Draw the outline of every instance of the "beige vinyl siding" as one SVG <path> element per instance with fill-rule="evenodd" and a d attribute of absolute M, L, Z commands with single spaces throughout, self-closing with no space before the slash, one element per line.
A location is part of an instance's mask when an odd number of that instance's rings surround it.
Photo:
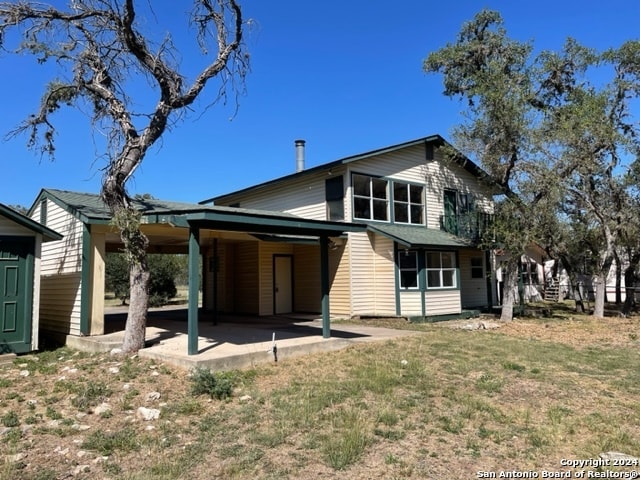
<path fill-rule="evenodd" d="M 440 152 L 436 151 L 436 161 L 427 162 L 424 168 L 427 197 L 426 201 L 427 219 L 427 227 L 432 228 L 440 228 L 440 218 L 444 213 L 444 189 L 452 189 L 464 193 L 471 194 L 474 198 L 476 209 L 483 212 L 492 213 L 493 209 L 492 199 L 489 190 L 474 176 L 459 166 L 446 161 Z"/>
<path fill-rule="evenodd" d="M 39 324 L 40 312 L 40 302 L 41 282 L 40 278 L 41 266 L 41 257 L 42 253 L 43 237 L 41 234 L 37 234 L 36 237 L 34 257 L 34 272 L 33 287 L 32 310 L 32 321 L 31 344 L 33 350 L 39 350 L 39 338 L 40 328 Z"/>
<path fill-rule="evenodd" d="M 234 293 L 234 303 L 236 312 L 246 314 L 259 314 L 259 293 L 258 258 L 259 254 L 258 249 L 258 242 L 240 242 L 236 245 L 235 260 L 236 267 L 234 275 L 235 284 Z"/>
<path fill-rule="evenodd" d="M 400 291 L 400 301 L 401 315 L 406 316 L 418 316 L 422 315 L 422 292 L 418 291 Z"/>
<path fill-rule="evenodd" d="M 304 218 L 322 220 L 326 220 L 325 179 L 329 177 L 325 173 L 315 175 L 311 174 L 302 178 L 295 179 L 285 185 L 281 183 L 242 195 L 231 195 L 217 205 L 231 205 L 237 203 L 242 208 L 268 210 L 285 212 L 300 216 Z"/>
<path fill-rule="evenodd" d="M 235 281 L 235 266 L 233 261 L 235 253 L 235 244 L 229 243 L 220 243 L 218 246 L 218 289 L 217 293 L 218 307 L 218 311 L 223 312 L 233 312 L 235 309 L 234 301 Z M 213 302 L 209 304 L 214 305 Z"/>
<path fill-rule="evenodd" d="M 44 243 L 42 247 L 40 301 L 40 329 L 75 335 L 80 335 L 80 315 L 82 251 L 83 224 L 77 219 L 53 202 L 47 200 L 47 213 L 46 226 L 58 232 L 64 236 L 63 240 Z M 32 213 L 32 219 L 40 221 L 40 203 Z"/>
<path fill-rule="evenodd" d="M 203 261 L 203 267 L 205 281 L 203 287 L 203 307 L 209 310 L 215 309 L 219 312 L 225 312 L 232 311 L 233 301 L 233 288 L 234 284 L 233 275 L 233 245 L 225 243 L 219 242 L 217 248 L 217 259 L 213 259 L 214 251 L 213 247 L 207 248 Z M 217 277 L 217 307 L 214 301 L 214 281 Z M 217 276 L 211 268 L 214 264 L 217 269 Z"/>
<path fill-rule="evenodd" d="M 452 189 L 473 195 L 477 208 L 481 211 L 492 212 L 491 196 L 489 190 L 474 176 L 458 165 L 446 161 L 437 149 L 435 154 L 436 159 L 432 161 L 425 161 L 425 145 L 418 145 L 408 148 L 355 162 L 349 165 L 348 185 L 346 200 L 346 219 L 352 219 L 352 204 L 351 174 L 356 173 L 384 177 L 390 180 L 394 180 L 425 185 L 426 197 L 425 203 L 427 226 L 431 228 L 440 228 L 440 217 L 443 213 L 443 198 L 445 188 Z"/>
<path fill-rule="evenodd" d="M 462 311 L 460 293 L 458 290 L 447 290 L 443 291 L 433 290 L 427 290 L 425 297 L 425 315 L 428 316 L 454 314 L 460 313 Z"/>
<path fill-rule="evenodd" d="M 300 312 L 318 313 L 321 312 L 321 280 L 320 247 L 317 245 L 294 245 L 294 258 L 293 262 L 294 276 L 294 299 L 293 303 L 295 311 Z"/>
<path fill-rule="evenodd" d="M 375 273 L 370 234 L 357 232 L 349 234 L 349 243 L 351 266 L 352 309 L 352 315 L 374 314 L 375 304 L 375 292 L 372 286 Z"/>
<path fill-rule="evenodd" d="M 484 263 L 484 252 L 477 250 L 461 250 L 459 253 L 459 260 L 461 291 L 461 303 L 463 308 L 487 306 L 487 282 L 486 277 L 487 273 L 487 269 Z M 482 260 L 483 264 L 483 278 L 472 278 L 471 269 L 471 258 L 478 258 Z"/>
<path fill-rule="evenodd" d="M 350 261 L 350 250 L 347 246 L 346 240 L 340 239 L 336 248 L 329 250 L 329 269 L 330 291 L 330 313 L 334 316 L 340 315 L 347 316 L 351 316 L 351 293 L 350 274 L 351 270 Z"/>
<path fill-rule="evenodd" d="M 395 291 L 396 293 L 395 281 L 394 245 L 392 240 L 388 238 L 375 234 L 374 239 L 374 258 L 373 256 L 375 271 L 374 279 L 375 303 L 375 315 L 388 315 L 392 316 L 396 314 Z"/>
<path fill-rule="evenodd" d="M 259 296 L 260 300 L 259 309 L 259 315 L 273 315 L 274 311 L 274 297 L 273 278 L 274 274 L 273 267 L 273 256 L 276 254 L 288 255 L 293 253 L 293 245 L 279 242 L 259 242 Z"/>

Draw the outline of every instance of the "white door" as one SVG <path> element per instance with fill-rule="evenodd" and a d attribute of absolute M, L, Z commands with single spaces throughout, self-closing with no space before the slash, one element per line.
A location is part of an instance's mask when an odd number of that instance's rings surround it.
<path fill-rule="evenodd" d="M 291 313 L 293 309 L 292 296 L 293 287 L 292 270 L 292 258 L 289 256 L 274 256 L 274 302 L 275 314 L 282 314 Z"/>

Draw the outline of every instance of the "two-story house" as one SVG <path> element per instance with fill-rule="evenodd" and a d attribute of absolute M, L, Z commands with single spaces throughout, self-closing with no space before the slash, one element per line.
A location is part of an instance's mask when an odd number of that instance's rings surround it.
<path fill-rule="evenodd" d="M 443 317 L 460 315 L 463 309 L 477 309 L 491 306 L 488 253 L 476 248 L 476 241 L 492 210 L 492 192 L 478 166 L 461 156 L 448 161 L 440 148 L 446 143 L 440 136 L 431 136 L 306 169 L 300 164 L 297 173 L 196 204 L 150 199 L 134 200 L 142 215 L 141 229 L 149 238 L 149 253 L 180 253 L 189 254 L 189 354 L 197 353 L 198 293 L 201 286 L 203 311 L 225 313 L 265 316 L 299 312 L 322 313 L 323 336 L 330 336 L 330 316 L 374 316 Z M 105 334 L 106 329 L 104 313 L 104 275 L 106 254 L 122 250 L 120 235 L 111 224 L 109 210 L 97 195 L 43 188 L 29 211 L 29 216 L 64 235 L 64 239 L 48 242 L 42 249 L 40 324 L 42 331 L 71 340 L 78 336 Z M 297 142 L 299 164 L 303 163 L 303 142 Z"/>
<path fill-rule="evenodd" d="M 369 316 L 443 317 L 460 314 L 465 309 L 484 309 L 492 304 L 489 253 L 477 248 L 477 242 L 492 212 L 492 189 L 486 181 L 486 175 L 477 165 L 460 155 L 450 161 L 443 153 L 444 139 L 436 135 L 345 158 L 304 170 L 304 141 L 296 141 L 297 171 L 290 175 L 203 201 L 203 204 L 284 212 L 308 219 L 354 223 L 362 226 L 361 231 L 349 231 L 339 238 L 332 238 L 329 254 L 330 308 L 332 315 Z M 281 238 L 282 242 L 272 242 L 269 257 L 261 260 L 272 265 L 263 272 L 273 276 L 272 289 L 250 296 L 260 304 L 253 308 L 257 313 L 275 314 L 297 311 L 320 312 L 320 300 L 317 286 L 320 276 L 317 246 L 300 247 L 305 239 Z M 240 252 L 219 252 L 223 258 L 236 258 L 233 275 L 245 275 L 251 262 L 243 263 Z M 225 309 L 224 292 L 218 299 L 218 306 Z"/>

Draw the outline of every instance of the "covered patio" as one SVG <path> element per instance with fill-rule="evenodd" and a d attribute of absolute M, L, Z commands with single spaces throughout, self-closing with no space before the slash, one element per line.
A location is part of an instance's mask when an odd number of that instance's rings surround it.
<path fill-rule="evenodd" d="M 357 325 L 338 324 L 332 327 L 330 339 L 322 335 L 324 329 L 322 317 L 296 314 L 261 317 L 230 315 L 220 315 L 215 326 L 210 315 L 201 311 L 197 340 L 198 355 L 188 354 L 189 332 L 189 309 L 182 306 L 150 309 L 147 325 L 146 348 L 139 351 L 139 356 L 168 363 L 188 370 L 198 367 L 208 368 L 216 371 L 250 367 L 262 364 L 275 364 L 280 361 L 306 354 L 339 350 L 355 344 L 387 340 L 418 334 L 419 332 Z M 126 309 L 117 309 L 106 315 L 106 323 L 111 331 L 102 335 L 69 338 L 68 345 L 79 350 L 94 352 L 108 352 L 121 346 Z"/>
<path fill-rule="evenodd" d="M 151 198 L 137 198 L 133 202 L 142 215 L 140 228 L 149 240 L 148 253 L 153 254 L 187 254 L 189 267 L 186 327 L 181 345 L 187 355 L 195 356 L 204 353 L 210 342 L 201 340 L 200 328 L 211 326 L 229 316 L 247 315 L 262 320 L 278 314 L 311 313 L 320 317 L 320 331 L 312 330 L 326 340 L 332 336 L 329 297 L 331 286 L 330 255 L 337 255 L 329 247 L 340 243 L 347 232 L 364 231 L 364 226 L 350 223 L 305 219 L 287 213 L 164 201 Z M 50 333 L 64 335 L 66 344 L 74 343 L 79 336 L 84 339 L 108 335 L 105 318 L 105 263 L 107 253 L 122 251 L 122 246 L 118 231 L 112 226 L 110 212 L 97 195 L 44 189 L 34 205 L 33 214 L 58 222 L 70 235 L 48 253 L 52 266 L 46 280 L 52 291 L 63 279 L 75 278 L 79 284 L 69 282 L 64 292 L 52 293 L 45 315 L 67 297 L 75 303 L 70 321 L 66 313 L 59 312 L 59 320 L 44 322 L 55 327 Z M 76 259 L 79 270 L 72 277 L 62 271 L 70 258 Z M 198 305 L 202 287 L 202 310 Z"/>

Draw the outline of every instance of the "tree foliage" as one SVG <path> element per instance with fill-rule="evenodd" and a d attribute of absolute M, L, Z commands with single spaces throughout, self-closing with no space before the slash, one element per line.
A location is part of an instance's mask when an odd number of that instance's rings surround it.
<path fill-rule="evenodd" d="M 534 242 L 543 246 L 557 258 L 563 258 L 568 270 L 575 272 L 578 265 L 590 274 L 596 287 L 595 315 L 604 316 L 604 280 L 622 244 L 633 246 L 624 253 L 626 260 L 633 263 L 637 239 L 638 210 L 634 208 L 633 183 L 625 179 L 624 169 L 640 151 L 638 126 L 631 107 L 640 94 L 640 41 L 627 41 L 620 48 L 597 52 L 568 39 L 560 52 L 545 51 L 534 57 L 531 44 L 508 38 L 500 13 L 484 10 L 462 26 L 456 42 L 428 55 L 424 63 L 424 71 L 443 74 L 444 95 L 465 99 L 464 120 L 453 132 L 456 146 L 481 164 L 509 200 L 497 202 L 496 237 L 513 260 L 505 265 L 507 282 L 514 282 L 518 260 L 526 245 Z M 506 296 L 501 319 L 510 320 L 512 299 Z M 514 292 L 513 285 L 506 284 L 505 292 Z"/>
<path fill-rule="evenodd" d="M 184 255 L 172 255 L 154 254 L 148 256 L 148 260 L 150 276 L 149 289 L 150 300 L 149 304 L 153 307 L 165 305 L 177 295 L 177 285 L 179 281 L 184 280 L 186 267 Z M 112 291 L 116 297 L 120 299 L 124 306 L 130 295 L 129 284 L 130 266 L 126 256 L 121 253 L 112 253 L 107 255 L 105 270 L 105 286 L 108 291 Z"/>

